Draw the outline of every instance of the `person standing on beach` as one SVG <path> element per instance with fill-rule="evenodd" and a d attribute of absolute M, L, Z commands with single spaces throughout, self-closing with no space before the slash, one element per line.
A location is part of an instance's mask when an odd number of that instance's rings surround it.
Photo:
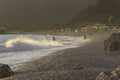
<path fill-rule="evenodd" d="M 55 33 L 56 35 L 55 31 L 55 27 L 53 30 L 53 41 L 57 41 L 56 40 Z"/>
<path fill-rule="evenodd" d="M 87 37 L 87 34 L 84 35 L 84 41 Z"/>

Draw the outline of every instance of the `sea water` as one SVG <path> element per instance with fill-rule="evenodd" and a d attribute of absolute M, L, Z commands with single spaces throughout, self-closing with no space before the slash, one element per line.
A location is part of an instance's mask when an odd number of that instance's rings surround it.
<path fill-rule="evenodd" d="M 40 58 L 49 54 L 56 51 L 61 50 L 68 48 L 71 48 L 79 46 L 77 45 L 80 44 L 87 42 L 85 41 L 90 41 L 88 40 L 84 40 L 84 38 L 83 37 L 79 37 L 65 36 L 56 36 L 56 41 L 53 41 L 53 36 L 49 35 L 22 35 L 18 34 L 16 35 L 10 34 L 6 34 L 4 35 L 0 35 L 0 63 L 8 64 L 11 65 L 18 64 L 24 62 L 25 62 L 39 58 Z"/>

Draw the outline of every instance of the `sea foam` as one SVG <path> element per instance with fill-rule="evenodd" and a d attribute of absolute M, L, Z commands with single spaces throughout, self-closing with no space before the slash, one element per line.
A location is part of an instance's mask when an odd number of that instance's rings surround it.
<path fill-rule="evenodd" d="M 5 46 L 8 48 L 12 47 L 16 44 L 20 45 L 17 43 L 22 43 L 31 45 L 44 46 L 63 46 L 61 45 L 63 44 L 58 41 L 48 40 L 44 39 L 46 40 L 36 40 L 26 37 L 16 37 L 18 38 L 11 39 L 5 42 Z"/>
<path fill-rule="evenodd" d="M 91 40 L 90 39 L 84 40 L 84 38 L 83 37 L 79 37 L 63 36 L 56 36 L 56 41 L 54 41 L 52 40 L 52 36 L 37 36 L 35 37 L 40 37 L 40 39 L 38 38 L 34 38 L 35 35 L 27 36 L 17 36 L 13 37 L 12 35 L 6 35 L 6 36 L 2 36 L 1 40 L 5 37 L 5 39 L 7 40 L 3 40 L 5 48 L 7 49 L 7 54 L 6 52 L 0 53 L 0 63 L 4 63 L 7 64 L 12 65 L 20 63 L 25 62 L 39 58 L 47 55 L 51 53 L 56 51 L 65 49 L 70 48 L 77 47 L 79 45 L 87 42 Z M 6 39 L 6 37 L 10 37 L 8 40 L 8 38 Z"/>

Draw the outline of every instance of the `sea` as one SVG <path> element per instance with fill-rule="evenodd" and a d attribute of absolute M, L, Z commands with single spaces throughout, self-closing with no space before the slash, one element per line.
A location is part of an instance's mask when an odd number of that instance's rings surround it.
<path fill-rule="evenodd" d="M 4 35 L 0 35 L 0 63 L 2 63 L 10 65 L 21 64 L 19 63 L 27 62 L 33 60 L 49 55 L 54 52 L 57 51 L 69 48 L 74 48 L 79 46 L 87 42 L 91 40 L 89 39 L 84 40 L 84 37 L 65 36 L 55 36 L 55 41 L 53 41 L 53 36 L 49 35 L 36 35 L 26 34 L 28 35 L 24 34 L 2 34 Z"/>

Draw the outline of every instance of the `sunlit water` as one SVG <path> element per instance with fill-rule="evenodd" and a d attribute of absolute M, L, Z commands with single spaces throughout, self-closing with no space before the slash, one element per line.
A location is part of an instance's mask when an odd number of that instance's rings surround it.
<path fill-rule="evenodd" d="M 29 61 L 35 59 L 45 56 L 53 52 L 64 49 L 69 48 L 77 47 L 79 43 L 80 44 L 84 43 L 88 41 L 90 40 L 84 40 L 83 37 L 78 37 L 62 36 L 56 36 L 56 41 L 54 41 L 52 40 L 52 36 L 48 35 L 49 36 L 39 35 L 0 35 L 0 63 L 2 63 L 12 65 L 20 63 Z"/>

